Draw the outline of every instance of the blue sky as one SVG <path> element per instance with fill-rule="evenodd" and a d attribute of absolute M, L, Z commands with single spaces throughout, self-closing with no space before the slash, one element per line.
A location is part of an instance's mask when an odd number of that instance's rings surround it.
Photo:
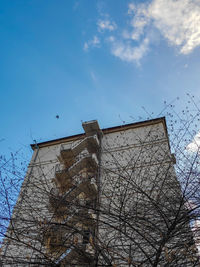
<path fill-rule="evenodd" d="M 102 128 L 136 121 L 146 116 L 142 106 L 149 112 L 154 112 L 154 117 L 162 111 L 164 101 L 171 101 L 179 96 L 183 106 L 187 91 L 194 95 L 197 102 L 199 101 L 200 83 L 200 0 L 157 0 L 145 1 L 109 0 L 48 0 L 44 1 L 38 0 L 0 0 L 0 92 L 1 108 L 0 117 L 1 122 L 0 141 L 1 153 L 6 154 L 21 148 L 25 150 L 29 149 L 29 144 L 35 140 L 39 142 L 62 137 L 82 132 L 81 121 L 98 119 Z"/>

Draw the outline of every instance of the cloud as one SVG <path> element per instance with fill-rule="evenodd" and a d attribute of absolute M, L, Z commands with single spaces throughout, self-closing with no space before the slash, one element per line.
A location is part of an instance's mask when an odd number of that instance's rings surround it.
<path fill-rule="evenodd" d="M 90 71 L 91 80 L 92 78 L 93 82 L 97 83 L 95 82 L 97 82 L 97 78 L 95 73 L 92 71 Z"/>
<path fill-rule="evenodd" d="M 149 45 L 149 41 L 148 38 L 146 38 L 138 45 L 140 46 L 132 46 L 123 42 L 119 43 L 120 42 L 114 42 L 111 50 L 112 54 L 124 61 L 131 62 L 137 62 L 139 65 L 139 63 L 141 59 L 147 52 L 149 48 L 148 45 Z"/>
<path fill-rule="evenodd" d="M 144 33 L 146 27 L 155 27 L 168 42 L 170 45 L 175 46 L 179 48 L 179 52 L 183 54 L 188 54 L 193 51 L 196 47 L 200 45 L 200 0 L 154 0 L 149 4 L 140 4 L 136 6 L 133 4 L 129 4 L 128 14 L 133 17 L 131 22 L 132 28 L 133 26 L 132 32 L 129 32 L 129 38 L 139 40 Z"/>
<path fill-rule="evenodd" d="M 94 47 L 99 47 L 100 45 L 100 40 L 96 35 L 93 37 L 94 38 L 84 43 L 83 49 L 86 51 L 90 50 L 89 49 L 89 48 Z"/>
<path fill-rule="evenodd" d="M 80 1 L 75 1 L 73 7 L 74 10 L 77 10 L 80 4 Z"/>
<path fill-rule="evenodd" d="M 136 6 L 133 4 L 129 4 L 128 10 L 128 14 L 133 17 L 132 18 L 130 24 L 130 25 L 133 29 L 130 31 L 125 31 L 124 33 L 124 37 L 128 39 L 137 40 L 139 40 L 141 36 L 144 32 L 145 26 L 148 26 L 150 22 L 150 19 L 148 15 L 148 5 L 142 4 Z"/>
<path fill-rule="evenodd" d="M 112 35 L 110 36 L 106 39 L 108 42 L 114 42 L 115 41 L 115 37 Z"/>
<path fill-rule="evenodd" d="M 192 142 L 189 144 L 188 145 L 186 148 L 188 151 L 193 152 L 198 152 L 199 154 L 200 150 L 200 132 L 196 134 Z"/>
<path fill-rule="evenodd" d="M 136 5 L 131 2 L 128 6 L 128 16 L 130 16 L 130 21 L 128 27 L 122 31 L 122 40 L 116 40 L 111 49 L 112 54 L 120 58 L 121 60 L 129 62 L 139 62 L 142 58 L 150 49 L 150 45 L 155 43 L 159 35 L 163 36 L 168 43 L 170 45 L 178 48 L 181 54 L 190 54 L 194 49 L 200 45 L 200 0 L 153 0 L 153 1 Z"/>
<path fill-rule="evenodd" d="M 100 16 L 104 18 L 97 21 L 97 27 L 98 33 L 107 43 L 110 49 L 111 54 L 123 61 L 136 63 L 139 64 L 142 58 L 149 52 L 153 45 L 158 45 L 161 38 L 166 41 L 167 41 L 168 45 L 172 46 L 178 49 L 179 53 L 185 55 L 190 53 L 200 45 L 200 0 L 152 0 L 141 3 L 138 0 L 139 4 L 129 3 L 127 13 L 125 17 L 127 24 L 121 28 L 110 18 L 108 14 L 103 14 L 101 11 Z M 96 35 L 94 38 L 84 44 L 84 50 L 86 51 L 91 47 L 100 47 L 100 40 Z M 127 22 L 127 15 L 129 19 Z M 187 65 L 184 66 L 186 69 Z"/>
<path fill-rule="evenodd" d="M 99 32 L 100 31 L 102 31 L 107 30 L 112 31 L 116 29 L 117 27 L 115 23 L 110 21 L 109 19 L 105 19 L 103 20 L 98 20 L 97 24 Z"/>
<path fill-rule="evenodd" d="M 89 48 L 89 46 L 88 42 L 85 42 L 83 48 L 86 52 Z"/>

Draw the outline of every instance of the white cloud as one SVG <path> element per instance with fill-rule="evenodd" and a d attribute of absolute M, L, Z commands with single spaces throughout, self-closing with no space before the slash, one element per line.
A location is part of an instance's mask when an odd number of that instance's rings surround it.
<path fill-rule="evenodd" d="M 132 14 L 133 13 L 135 9 L 135 5 L 133 3 L 129 3 L 128 8 L 128 14 Z"/>
<path fill-rule="evenodd" d="M 137 6 L 129 4 L 129 14 L 133 17 L 131 23 L 133 29 L 129 37 L 130 38 L 138 40 L 144 33 L 145 27 L 154 27 L 160 31 L 164 38 L 168 41 L 170 45 L 179 47 L 180 53 L 185 54 L 191 53 L 193 49 L 200 45 L 200 0 L 154 0 L 149 4 L 140 4 Z"/>
<path fill-rule="evenodd" d="M 109 19 L 105 19 L 103 20 L 98 20 L 97 24 L 99 32 L 100 31 L 102 31 L 107 30 L 112 31 L 116 29 L 117 27 L 115 23 L 110 21 Z"/>
<path fill-rule="evenodd" d="M 193 152 L 198 152 L 199 154 L 200 150 L 200 132 L 197 134 L 196 134 L 192 142 L 189 144 L 188 145 L 186 148 L 187 150 Z"/>
<path fill-rule="evenodd" d="M 189 54 L 200 45 L 200 0 L 153 0 L 143 3 L 135 4 L 129 2 L 127 16 L 129 16 L 129 20 L 127 26 L 123 29 L 119 31 L 119 27 L 111 20 L 108 14 L 100 14 L 105 18 L 97 20 L 97 29 L 101 34 L 106 33 L 106 31 L 112 32 L 112 36 L 105 36 L 105 39 L 110 47 L 112 54 L 124 61 L 140 63 L 140 61 L 147 53 L 149 51 L 152 44 L 159 44 L 161 35 L 168 43 L 168 44 L 177 48 L 180 54 Z M 84 44 L 84 50 L 87 50 L 91 47 L 100 47 L 100 39 L 96 36 L 92 39 Z"/>
<path fill-rule="evenodd" d="M 91 42 L 92 44 L 92 45 L 96 46 L 96 45 L 100 44 L 100 41 L 98 37 L 96 36 L 95 35 Z"/>
<path fill-rule="evenodd" d="M 149 48 L 148 49 L 149 42 L 148 38 L 145 38 L 140 44 L 139 46 L 132 46 L 129 44 L 122 42 L 121 43 L 117 42 L 114 43 L 111 50 L 112 54 L 124 61 L 131 62 L 137 62 L 139 65 L 139 62 L 141 59 L 147 52 Z"/>
<path fill-rule="evenodd" d="M 129 38 L 133 40 L 139 40 L 140 36 L 144 33 L 144 28 L 150 23 L 150 19 L 148 15 L 148 5 L 142 4 L 136 6 L 132 4 L 129 4 L 128 14 L 132 15 L 133 17 L 130 24 L 133 28 L 133 30 L 128 33 L 127 31 L 127 38 Z"/>
<path fill-rule="evenodd" d="M 115 37 L 112 35 L 108 37 L 107 40 L 109 42 L 114 42 L 115 41 Z"/>
<path fill-rule="evenodd" d="M 92 38 L 94 39 L 89 40 L 89 41 L 84 43 L 83 49 L 86 51 L 90 50 L 89 49 L 89 48 L 94 47 L 99 47 L 100 45 L 100 40 L 96 35 Z"/>
<path fill-rule="evenodd" d="M 89 48 L 89 46 L 88 42 L 85 42 L 83 48 L 86 52 Z"/>
<path fill-rule="evenodd" d="M 180 54 L 188 54 L 193 51 L 196 47 L 200 46 L 200 0 L 153 0 L 153 1 L 136 5 L 132 3 L 129 4 L 128 9 L 128 14 L 131 19 L 129 25 L 122 33 L 123 40 L 115 41 L 115 45 L 112 48 L 112 54 L 125 61 L 132 62 L 136 61 L 138 63 L 147 52 L 150 44 L 155 42 L 160 33 L 168 42 L 172 46 L 178 47 Z M 135 45 L 137 41 L 138 45 Z M 157 32 L 157 37 L 155 36 Z"/>

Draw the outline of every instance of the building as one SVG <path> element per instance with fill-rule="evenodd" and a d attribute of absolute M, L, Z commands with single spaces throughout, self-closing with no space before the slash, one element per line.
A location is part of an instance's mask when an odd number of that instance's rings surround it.
<path fill-rule="evenodd" d="M 189 220 L 184 204 L 184 198 L 174 170 L 175 156 L 171 154 L 165 118 L 158 119 L 118 126 L 101 130 L 97 121 L 83 122 L 84 133 L 72 136 L 31 145 L 34 152 L 16 205 L 13 214 L 1 252 L 3 266 L 145 266 L 199 266 L 192 234 L 189 225 Z"/>

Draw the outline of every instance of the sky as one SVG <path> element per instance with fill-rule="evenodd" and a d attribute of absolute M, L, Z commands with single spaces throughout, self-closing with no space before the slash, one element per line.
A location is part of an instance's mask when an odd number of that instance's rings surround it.
<path fill-rule="evenodd" d="M 26 151 L 31 155 L 30 143 L 50 140 L 83 132 L 81 122 L 95 119 L 99 121 L 100 127 L 104 128 L 137 121 L 145 117 L 147 113 L 153 113 L 155 117 L 159 115 L 165 101 L 169 102 L 179 97 L 183 106 L 187 92 L 195 96 L 195 100 L 199 103 L 200 85 L 200 0 L 154 0 L 148 1 L 124 0 L 9 0 L 0 0 L 0 118 L 1 122 L 0 139 L 0 148 L 3 156 L 20 149 Z"/>

